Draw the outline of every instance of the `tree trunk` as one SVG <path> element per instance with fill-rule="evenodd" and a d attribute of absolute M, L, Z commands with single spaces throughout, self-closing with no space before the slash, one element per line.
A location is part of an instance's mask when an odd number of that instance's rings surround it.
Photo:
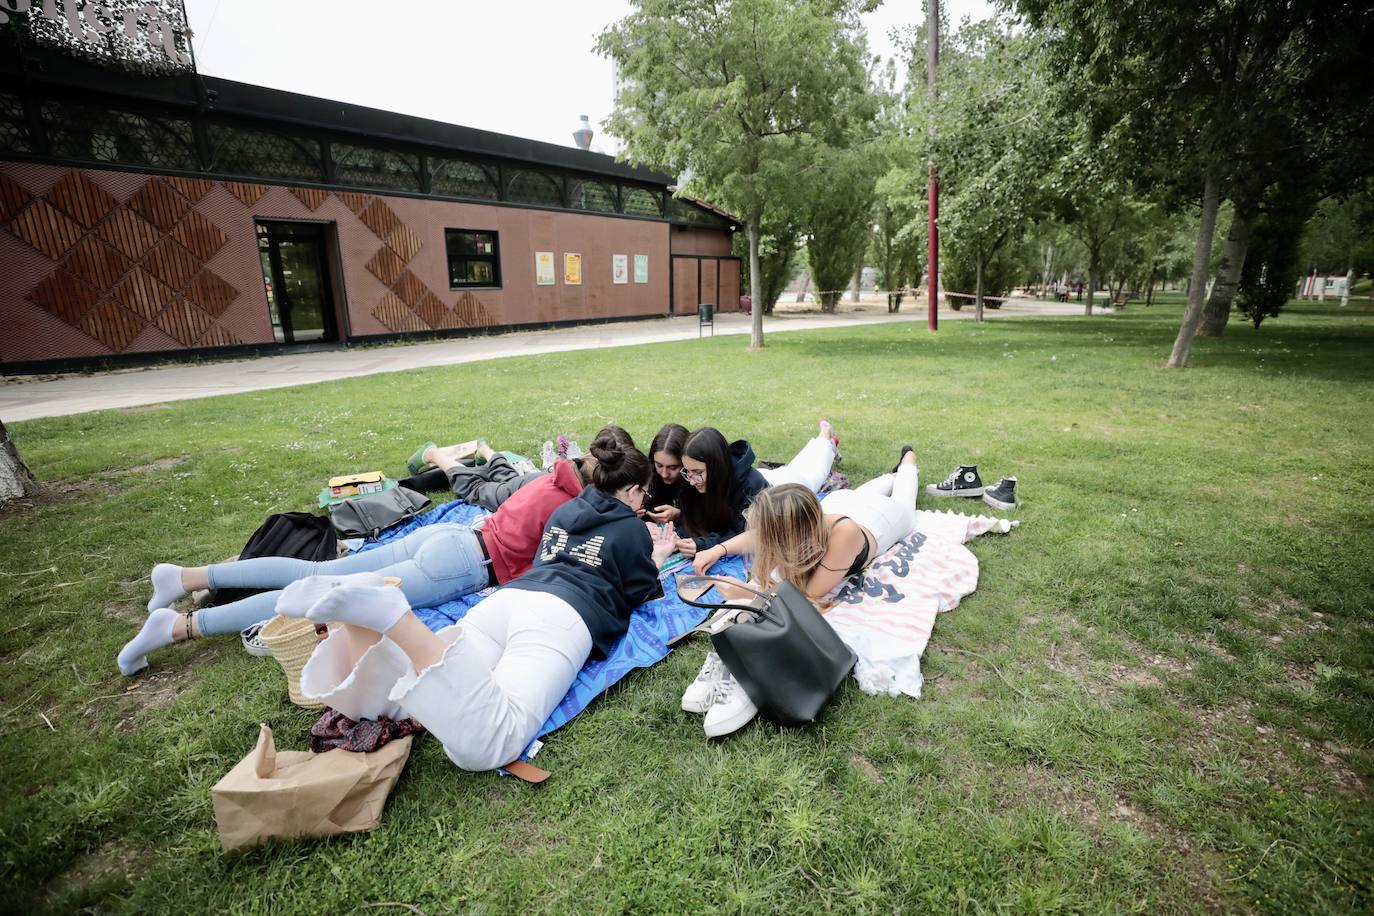
<path fill-rule="evenodd" d="M 1355 277 L 1354 266 L 1352 262 L 1347 269 L 1345 286 L 1342 293 L 1340 305 L 1344 307 L 1348 305 Z"/>
<path fill-rule="evenodd" d="M 809 269 L 804 280 L 803 286 L 796 294 L 795 301 L 798 303 L 804 302 L 811 280 Z"/>
<path fill-rule="evenodd" d="M 751 302 L 751 338 L 750 349 L 760 349 L 764 347 L 763 328 L 762 289 L 760 271 L 759 244 L 761 218 L 758 213 L 749 217 L 747 227 L 749 247 Z"/>
<path fill-rule="evenodd" d="M 1181 368 L 1187 366 L 1193 341 L 1202 317 L 1204 290 L 1211 254 L 1212 243 L 1220 197 L 1217 178 L 1210 167 L 1205 172 L 1201 219 L 1195 250 L 1194 264 L 1189 284 L 1189 296 L 1187 309 L 1166 366 L 1170 368 Z"/>
<path fill-rule="evenodd" d="M 851 292 L 851 302 L 858 303 L 860 300 L 862 281 L 862 264 L 860 264 L 852 279 Z"/>
<path fill-rule="evenodd" d="M 0 504 L 32 494 L 37 489 L 37 484 L 26 464 L 18 453 L 1 420 L 0 422 Z"/>
<path fill-rule="evenodd" d="M 1152 265 L 1148 276 L 1147 293 L 1145 305 L 1149 308 L 1152 304 L 1156 271 L 1156 268 Z"/>
<path fill-rule="evenodd" d="M 1206 304 L 1198 334 L 1209 337 L 1222 337 L 1230 315 L 1246 257 L 1253 226 L 1251 215 L 1237 207 L 1225 242 L 1219 271 Z"/>
<path fill-rule="evenodd" d="M 976 260 L 975 317 L 975 321 L 979 323 L 983 322 L 984 296 L 984 274 L 985 258 L 978 256 Z"/>

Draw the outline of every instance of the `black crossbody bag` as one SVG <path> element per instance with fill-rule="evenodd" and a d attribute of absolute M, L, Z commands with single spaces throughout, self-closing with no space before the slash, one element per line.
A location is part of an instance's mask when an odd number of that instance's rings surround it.
<path fill-rule="evenodd" d="M 711 576 L 692 575 L 677 580 L 680 588 L 709 583 L 743 587 L 763 600 L 758 604 L 708 603 L 683 597 L 684 603 L 711 610 L 729 609 L 735 611 L 733 624 L 709 635 L 715 650 L 764 716 L 784 726 L 812 723 L 856 664 L 858 658 L 802 592 L 785 580 L 771 594 Z M 752 618 L 741 617 L 744 611 Z"/>

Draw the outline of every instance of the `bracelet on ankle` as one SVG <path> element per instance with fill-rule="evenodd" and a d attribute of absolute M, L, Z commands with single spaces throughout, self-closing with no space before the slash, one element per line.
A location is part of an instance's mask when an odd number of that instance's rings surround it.
<path fill-rule="evenodd" d="M 190 641 L 197 638 L 194 632 L 193 626 L 194 616 L 194 611 L 189 611 L 184 613 L 185 619 L 185 640 Z"/>

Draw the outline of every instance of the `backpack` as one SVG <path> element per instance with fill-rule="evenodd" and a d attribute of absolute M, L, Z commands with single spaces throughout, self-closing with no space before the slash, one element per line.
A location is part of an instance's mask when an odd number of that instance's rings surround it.
<path fill-rule="evenodd" d="M 238 559 L 274 556 L 319 561 L 336 559 L 338 552 L 337 535 L 328 517 L 302 512 L 291 512 L 270 515 L 248 540 Z M 211 591 L 209 606 L 225 604 L 274 589 L 264 588 L 224 588 Z"/>

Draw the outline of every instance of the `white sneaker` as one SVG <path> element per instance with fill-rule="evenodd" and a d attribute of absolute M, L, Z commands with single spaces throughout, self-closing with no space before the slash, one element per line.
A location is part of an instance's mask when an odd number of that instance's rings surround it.
<path fill-rule="evenodd" d="M 696 677 L 683 694 L 680 707 L 685 711 L 697 714 L 706 714 L 711 707 L 713 695 L 717 684 L 728 674 L 720 658 L 715 652 L 709 652 L 702 667 Z"/>
<path fill-rule="evenodd" d="M 704 730 L 707 737 L 718 737 L 730 734 L 740 729 L 755 717 L 758 712 L 757 708 L 738 681 L 727 672 L 724 677 L 716 686 L 713 696 L 713 702 L 705 717 Z"/>

